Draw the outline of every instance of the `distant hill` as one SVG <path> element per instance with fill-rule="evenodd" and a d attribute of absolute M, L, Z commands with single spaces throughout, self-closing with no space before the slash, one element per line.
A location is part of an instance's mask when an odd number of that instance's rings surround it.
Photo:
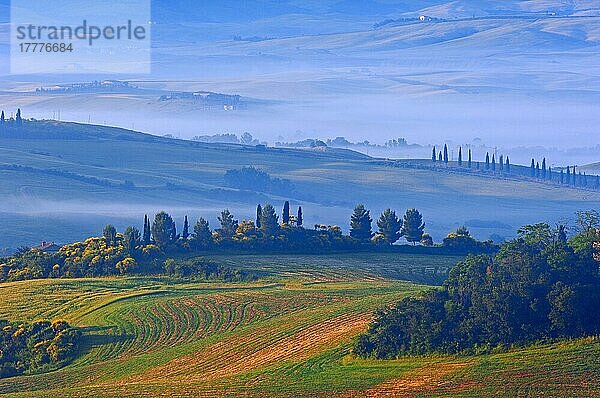
<path fill-rule="evenodd" d="M 580 167 L 580 171 L 585 172 L 588 174 L 600 175 L 600 162 L 590 164 L 586 165 Z"/>
<path fill-rule="evenodd" d="M 316 223 L 337 224 L 347 231 L 349 214 L 356 203 L 365 203 L 375 219 L 384 208 L 391 207 L 402 213 L 408 208 L 417 207 L 424 215 L 428 230 L 438 242 L 449 231 L 468 223 L 474 235 L 481 239 L 510 236 L 515 228 L 525 223 L 542 221 L 557 222 L 572 215 L 577 209 L 600 208 L 600 192 L 580 190 L 521 180 L 491 178 L 489 176 L 426 168 L 428 161 L 387 162 L 348 150 L 321 147 L 297 149 L 206 143 L 165 138 L 119 128 L 49 121 L 27 122 L 21 132 L 0 131 L 0 221 L 5 227 L 0 240 L 0 247 L 14 247 L 25 244 L 36 245 L 43 241 L 67 242 L 98 233 L 105 223 L 113 223 L 121 230 L 128 224 L 141 224 L 143 216 L 163 209 L 172 213 L 179 225 L 186 213 L 192 220 L 203 215 L 215 228 L 217 211 L 227 207 L 240 219 L 254 219 L 256 204 L 270 202 L 280 211 L 284 200 L 290 200 L 293 208 L 302 205 L 307 228 Z M 290 181 L 295 189 L 288 194 L 233 189 L 225 179 L 225 172 L 251 165 L 275 178 Z"/>

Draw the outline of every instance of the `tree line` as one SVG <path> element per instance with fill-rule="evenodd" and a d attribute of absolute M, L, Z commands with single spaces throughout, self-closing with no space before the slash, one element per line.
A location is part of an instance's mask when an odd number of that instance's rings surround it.
<path fill-rule="evenodd" d="M 380 310 L 367 333 L 361 336 L 355 346 L 355 352 L 360 356 L 388 358 L 409 354 L 480 352 L 552 339 L 581 337 L 600 333 L 600 277 L 599 273 L 600 251 L 600 218 L 597 212 L 583 212 L 578 214 L 579 232 L 569 240 L 564 225 L 553 228 L 546 224 L 529 225 L 519 230 L 517 238 L 502 245 L 496 256 L 482 255 L 471 255 L 453 267 L 442 288 L 430 290 L 419 297 L 406 298 L 393 307 Z"/>
<path fill-rule="evenodd" d="M 472 150 L 469 148 L 465 159 L 463 155 L 462 145 L 459 149 L 458 158 L 456 163 L 459 168 L 464 168 L 496 174 L 528 177 L 535 180 L 551 182 L 557 184 L 590 189 L 600 189 L 600 176 L 594 175 L 588 175 L 577 170 L 577 166 L 568 166 L 553 168 L 549 165 L 545 157 L 541 161 L 532 158 L 528 173 L 514 168 L 510 161 L 509 157 L 502 154 L 498 157 L 493 153 L 486 152 L 485 161 L 481 162 L 473 160 Z M 446 164 L 450 163 L 447 144 L 445 144 L 443 150 L 437 151 L 436 146 L 433 147 L 431 159 L 433 163 Z"/>
<path fill-rule="evenodd" d="M 293 213 L 290 204 L 286 200 L 280 217 L 272 204 L 257 205 L 255 220 L 239 220 L 227 209 L 222 210 L 218 217 L 218 227 L 212 229 L 207 220 L 201 217 L 192 225 L 185 215 L 180 231 L 171 215 L 163 211 L 156 214 L 152 220 L 145 214 L 142 230 L 130 225 L 121 233 L 112 225 L 105 226 L 100 237 L 91 237 L 83 241 L 65 245 L 56 253 L 47 253 L 39 249 L 20 248 L 15 255 L 0 259 L 0 281 L 9 281 L 44 278 L 77 277 L 92 277 L 123 274 L 167 274 L 179 277 L 196 277 L 204 279 L 239 280 L 253 279 L 253 275 L 213 264 L 209 261 L 185 261 L 176 259 L 190 255 L 216 251 L 229 252 L 237 250 L 256 253 L 274 252 L 303 253 L 316 253 L 336 251 L 367 251 L 390 247 L 401 238 L 414 245 L 433 246 L 433 239 L 425 231 L 425 223 L 420 211 L 409 208 L 401 219 L 392 209 L 385 209 L 376 221 L 377 230 L 373 231 L 373 220 L 368 209 L 362 203 L 355 207 L 350 218 L 350 231 L 346 236 L 337 225 L 314 224 L 314 228 L 305 228 L 303 211 L 301 205 Z M 467 229 L 462 227 L 455 232 L 451 232 L 438 247 L 452 253 L 463 254 L 467 252 L 491 253 L 497 248 L 491 241 L 480 242 L 471 237 Z"/>

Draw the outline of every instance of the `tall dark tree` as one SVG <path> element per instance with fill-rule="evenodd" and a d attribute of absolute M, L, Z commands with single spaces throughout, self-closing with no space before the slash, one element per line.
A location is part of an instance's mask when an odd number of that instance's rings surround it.
<path fill-rule="evenodd" d="M 303 218 L 302 207 L 299 207 L 298 210 L 297 214 L 297 218 L 296 223 L 299 227 L 303 225 Z"/>
<path fill-rule="evenodd" d="M 439 153 L 439 162 L 443 162 L 443 156 L 441 150 Z"/>
<path fill-rule="evenodd" d="M 437 159 L 436 154 L 436 148 L 434 145 L 432 152 L 432 161 L 435 162 L 436 162 Z"/>
<path fill-rule="evenodd" d="M 201 217 L 198 220 L 194 226 L 194 231 L 192 235 L 192 243 L 195 247 L 200 248 L 205 248 L 209 246 L 212 242 L 212 234 L 209 225 L 208 221 Z"/>
<path fill-rule="evenodd" d="M 485 164 L 485 169 L 488 170 L 490 169 L 490 160 L 489 153 L 490 152 L 486 153 Z"/>
<path fill-rule="evenodd" d="M 570 184 L 571 180 L 570 170 L 570 166 L 567 166 L 566 169 L 566 184 Z"/>
<path fill-rule="evenodd" d="M 423 235 L 425 224 L 419 211 L 413 208 L 408 210 L 404 216 L 404 219 L 402 227 L 401 232 L 407 241 L 413 243 L 413 245 L 421 241 Z"/>
<path fill-rule="evenodd" d="M 548 171 L 547 174 L 548 180 L 552 181 L 552 171 L 551 167 L 548 167 Z"/>
<path fill-rule="evenodd" d="M 103 236 L 105 239 L 108 245 L 113 246 L 117 245 L 116 244 L 116 240 L 117 232 L 114 226 L 110 224 L 108 224 L 104 227 L 103 232 Z"/>
<path fill-rule="evenodd" d="M 541 177 L 544 179 L 546 179 L 546 160 L 544 156 L 541 167 Z"/>
<path fill-rule="evenodd" d="M 492 170 L 494 173 L 496 170 L 496 163 L 495 154 L 492 155 L 492 160 L 491 164 Z"/>
<path fill-rule="evenodd" d="M 182 233 L 182 237 L 184 241 L 187 241 L 189 236 L 189 226 L 187 214 L 184 219 L 184 221 Z"/>
<path fill-rule="evenodd" d="M 172 218 L 167 212 L 161 211 L 155 215 L 154 222 L 152 223 L 151 230 L 153 239 L 159 247 L 165 247 L 172 242 L 175 229 L 175 224 Z"/>
<path fill-rule="evenodd" d="M 540 178 L 540 166 L 539 162 L 536 163 L 535 176 L 538 178 Z"/>
<path fill-rule="evenodd" d="M 266 204 L 262 210 L 261 219 L 261 230 L 265 236 L 270 237 L 276 235 L 279 230 L 279 226 L 278 217 L 276 213 L 275 209 L 271 204 Z"/>
<path fill-rule="evenodd" d="M 144 245 L 149 245 L 151 242 L 151 229 L 149 220 L 147 215 L 145 215 L 144 220 L 143 237 L 142 237 Z"/>
<path fill-rule="evenodd" d="M 462 166 L 462 147 L 459 147 L 458 161 L 458 165 L 461 166 Z"/>
<path fill-rule="evenodd" d="M 506 158 L 506 172 L 509 173 L 510 173 L 510 161 L 508 155 Z"/>
<path fill-rule="evenodd" d="M 256 215 L 256 220 L 255 224 L 257 229 L 261 229 L 261 221 L 262 211 L 262 207 L 259 203 L 257 206 Z"/>
<path fill-rule="evenodd" d="M 0 123 L 2 123 L 2 125 L 5 121 L 5 114 L 3 110 L 1 113 L 0 119 Z"/>
<path fill-rule="evenodd" d="M 366 209 L 363 204 L 358 204 L 354 209 L 350 222 L 350 236 L 361 241 L 365 242 L 370 240 L 373 235 L 371 227 L 372 219 L 370 216 L 370 211 Z"/>
<path fill-rule="evenodd" d="M 536 174 L 535 165 L 535 161 L 532 157 L 532 159 L 530 167 L 530 175 L 533 179 L 534 178 Z"/>
<path fill-rule="evenodd" d="M 468 151 L 468 168 L 471 168 L 472 166 L 472 153 L 470 148 Z"/>
<path fill-rule="evenodd" d="M 123 237 L 123 245 L 128 255 L 132 255 L 135 253 L 136 247 L 141 244 L 141 236 L 140 232 L 136 227 L 128 226 L 124 232 Z"/>
<path fill-rule="evenodd" d="M 444 145 L 444 150 L 443 159 L 445 163 L 448 163 L 449 161 L 448 151 L 447 144 Z"/>
<path fill-rule="evenodd" d="M 564 171 L 561 167 L 560 174 L 560 179 L 559 177 L 560 184 L 563 184 L 564 182 Z"/>
<path fill-rule="evenodd" d="M 395 212 L 388 208 L 381 215 L 377 222 L 378 230 L 378 234 L 382 235 L 385 241 L 389 244 L 393 244 L 400 238 L 401 234 L 402 221 L 398 219 Z"/>
<path fill-rule="evenodd" d="M 576 166 L 573 166 L 572 175 L 572 180 L 573 186 L 576 186 L 578 182 L 577 179 Z"/>
<path fill-rule="evenodd" d="M 282 214 L 282 223 L 288 225 L 290 220 L 290 206 L 289 201 L 285 201 Z"/>
<path fill-rule="evenodd" d="M 218 220 L 220 223 L 221 227 L 219 231 L 222 236 L 227 238 L 231 238 L 235 233 L 238 226 L 238 221 L 234 219 L 234 217 L 228 209 L 224 209 L 218 218 Z"/>
<path fill-rule="evenodd" d="M 22 119 L 20 107 L 17 111 L 16 116 L 16 123 L 17 125 L 21 125 L 23 121 Z"/>

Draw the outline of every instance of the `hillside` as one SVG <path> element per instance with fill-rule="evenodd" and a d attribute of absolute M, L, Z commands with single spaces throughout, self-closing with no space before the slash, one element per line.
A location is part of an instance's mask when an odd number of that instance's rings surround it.
<path fill-rule="evenodd" d="M 374 310 L 420 292 L 424 286 L 384 279 L 378 276 L 379 259 L 369 256 L 353 260 L 354 271 L 341 266 L 337 256 L 319 256 L 318 265 L 304 266 L 312 263 L 311 255 L 298 258 L 259 258 L 263 265 L 270 261 L 286 263 L 268 279 L 250 283 L 198 283 L 160 278 L 117 278 L 42 280 L 2 284 L 3 304 L 0 310 L 0 318 L 27 320 L 63 318 L 83 330 L 82 350 L 75 362 L 55 372 L 0 379 L 0 394 L 4 397 L 35 397 L 58 396 L 101 397 L 190 396 L 201 397 L 254 395 L 276 397 L 362 397 L 383 396 L 406 397 L 555 396 L 588 397 L 600 395 L 600 369 L 596 360 L 600 352 L 600 343 L 596 337 L 516 349 L 502 353 L 474 356 L 451 356 L 405 357 L 384 361 L 357 358 L 350 353 L 354 338 L 366 329 Z M 384 261 L 398 269 L 427 267 L 429 259 L 410 256 L 395 256 Z M 254 258 L 233 256 L 219 260 L 252 268 Z"/>
<path fill-rule="evenodd" d="M 423 213 L 427 230 L 438 240 L 460 225 L 466 224 L 476 237 L 486 240 L 492 234 L 511 236 L 516 228 L 526 223 L 542 221 L 553 223 L 571 216 L 576 210 L 600 207 L 600 193 L 510 179 L 495 179 L 484 176 L 407 167 L 391 167 L 385 163 L 351 151 L 338 149 L 291 149 L 203 143 L 162 138 L 126 130 L 105 127 L 53 122 L 31 122 L 26 135 L 0 136 L 0 173 L 3 183 L 0 189 L 0 220 L 6 228 L 0 239 L 0 248 L 39 244 L 43 240 L 65 243 L 98 234 L 106 223 L 113 223 L 121 230 L 129 224 L 140 225 L 145 213 L 152 214 L 162 209 L 169 211 L 179 224 L 186 214 L 193 220 L 202 215 L 215 227 L 218 210 L 228 207 L 240 219 L 254 219 L 256 203 L 272 202 L 279 210 L 285 199 L 303 207 L 307 227 L 317 223 L 336 224 L 347 230 L 349 216 L 354 205 L 363 201 L 376 217 L 387 206 L 401 211 L 414 206 Z M 251 165 L 265 171 L 273 177 L 289 180 L 295 188 L 283 197 L 272 193 L 240 191 L 225 184 L 225 171 Z"/>

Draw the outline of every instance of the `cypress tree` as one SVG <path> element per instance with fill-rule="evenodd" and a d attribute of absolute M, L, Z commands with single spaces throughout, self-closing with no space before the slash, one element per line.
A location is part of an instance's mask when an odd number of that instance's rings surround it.
<path fill-rule="evenodd" d="M 499 170 L 502 172 L 504 169 L 504 160 L 503 155 L 500 155 L 499 162 Z"/>
<path fill-rule="evenodd" d="M 461 166 L 462 166 L 462 147 L 459 147 L 458 161 L 458 165 Z"/>
<path fill-rule="evenodd" d="M 435 163 L 437 159 L 436 156 L 436 148 L 434 145 L 432 152 L 432 161 Z"/>
<path fill-rule="evenodd" d="M 388 244 L 393 244 L 400 238 L 401 234 L 402 221 L 398 219 L 395 212 L 388 208 L 381 215 L 377 222 L 378 230 L 378 234 L 381 235 Z"/>
<path fill-rule="evenodd" d="M 531 168 L 530 173 L 530 175 L 533 179 L 535 176 L 535 161 L 532 157 L 531 165 L 530 168 Z"/>
<path fill-rule="evenodd" d="M 488 170 L 490 169 L 490 161 L 489 152 L 486 153 L 485 165 L 485 169 Z"/>
<path fill-rule="evenodd" d="M 572 178 L 573 186 L 575 186 L 577 185 L 577 181 L 576 166 L 573 166 L 572 174 Z"/>
<path fill-rule="evenodd" d="M 542 169 L 541 174 L 543 179 L 546 179 L 546 160 L 544 156 L 542 163 Z"/>
<path fill-rule="evenodd" d="M 448 155 L 448 151 L 447 144 L 445 144 L 444 147 L 444 152 L 443 159 L 445 163 L 448 163 L 449 159 Z"/>
<path fill-rule="evenodd" d="M 510 173 L 510 163 L 508 155 L 506 158 L 506 172 L 509 173 Z"/>
<path fill-rule="evenodd" d="M 471 149 L 469 149 L 468 152 L 468 168 L 472 168 L 472 156 Z"/>
<path fill-rule="evenodd" d="M 566 184 L 570 184 L 571 180 L 570 175 L 570 166 L 567 166 L 566 169 Z"/>
<path fill-rule="evenodd" d="M 354 209 L 350 222 L 350 236 L 361 241 L 365 242 L 370 240 L 372 236 L 372 231 L 371 227 L 372 219 L 370 216 L 370 211 L 365 209 L 364 204 L 358 204 Z"/>
<path fill-rule="evenodd" d="M 440 150 L 439 155 L 439 162 L 442 162 L 443 160 L 442 153 Z"/>
<path fill-rule="evenodd" d="M 297 218 L 296 222 L 299 227 L 303 225 L 303 220 L 302 207 L 299 207 L 298 210 L 297 214 Z"/>
<path fill-rule="evenodd" d="M 268 237 L 273 236 L 279 231 L 278 217 L 276 214 L 275 208 L 271 204 L 266 204 L 262 211 L 261 218 L 261 231 Z"/>
<path fill-rule="evenodd" d="M 286 201 L 284 204 L 282 216 L 282 220 L 283 224 L 289 224 L 290 216 L 290 206 L 289 201 Z"/>
<path fill-rule="evenodd" d="M 496 170 L 496 165 L 495 154 L 493 154 L 492 157 L 492 171 L 495 172 Z"/>
<path fill-rule="evenodd" d="M 538 161 L 536 164 L 536 168 L 535 175 L 538 179 L 540 176 L 540 165 Z"/>
<path fill-rule="evenodd" d="M 0 119 L 0 123 L 2 123 L 2 125 L 5 121 L 5 114 L 3 110 L 1 113 Z"/>
<path fill-rule="evenodd" d="M 189 235 L 189 226 L 187 214 L 184 219 L 184 223 L 182 233 L 182 237 L 185 242 L 188 239 Z"/>
<path fill-rule="evenodd" d="M 412 242 L 414 246 L 415 243 L 421 241 L 424 232 L 425 224 L 422 219 L 422 215 L 415 209 L 409 209 L 404 216 L 404 219 L 401 231 L 402 234 L 408 242 Z"/>
<path fill-rule="evenodd" d="M 563 184 L 564 182 L 564 171 L 561 167 L 560 174 L 560 184 Z"/>
<path fill-rule="evenodd" d="M 22 119 L 20 107 L 17 111 L 16 116 L 16 121 L 17 125 L 21 125 L 22 123 Z"/>
<path fill-rule="evenodd" d="M 143 238 L 143 243 L 148 246 L 151 242 L 151 230 L 149 220 L 147 215 L 145 215 L 144 219 Z"/>
<path fill-rule="evenodd" d="M 257 206 L 256 215 L 256 220 L 255 224 L 257 229 L 261 229 L 261 221 L 262 211 L 262 207 L 259 203 Z"/>

